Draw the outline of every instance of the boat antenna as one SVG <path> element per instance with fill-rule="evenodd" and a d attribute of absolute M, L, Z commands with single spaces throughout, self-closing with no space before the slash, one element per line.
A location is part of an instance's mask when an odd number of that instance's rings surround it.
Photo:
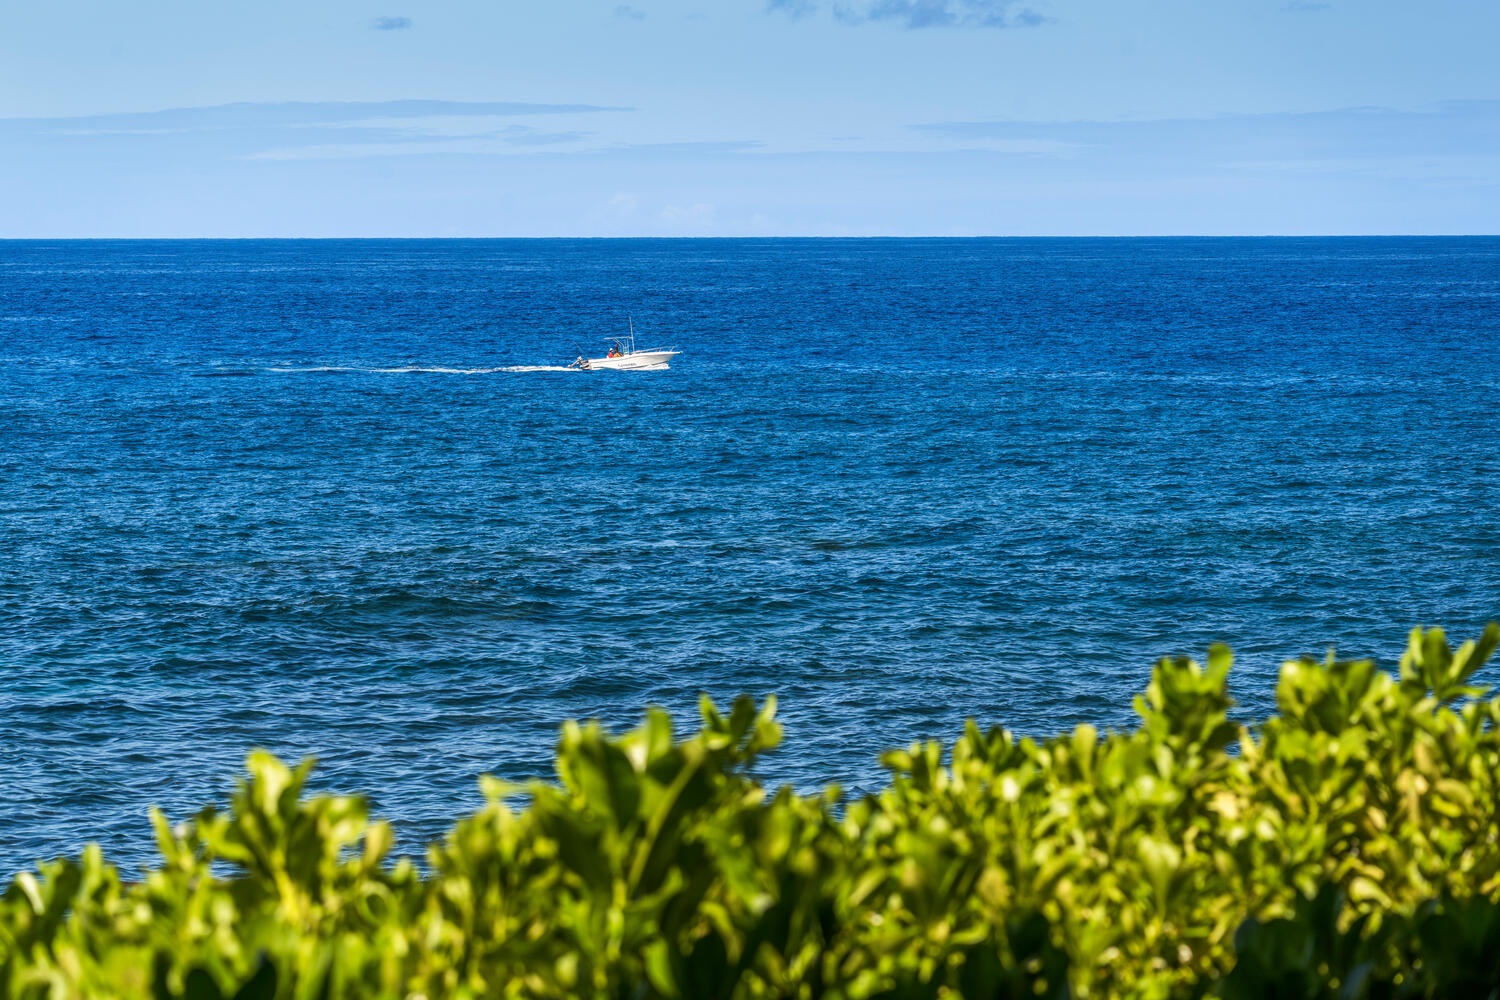
<path fill-rule="evenodd" d="M 627 319 L 629 327 L 629 332 L 632 354 L 634 351 L 633 319 L 630 314 L 627 314 Z"/>

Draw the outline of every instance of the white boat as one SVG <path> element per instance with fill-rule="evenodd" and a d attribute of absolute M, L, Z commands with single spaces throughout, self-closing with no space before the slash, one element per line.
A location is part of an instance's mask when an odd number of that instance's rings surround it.
<path fill-rule="evenodd" d="M 613 339 L 606 356 L 597 358 L 586 358 L 580 355 L 569 367 L 585 370 L 667 370 L 671 358 L 682 353 L 674 348 L 661 348 L 642 350 L 636 348 L 632 320 L 629 320 L 629 333 L 626 340 Z"/>

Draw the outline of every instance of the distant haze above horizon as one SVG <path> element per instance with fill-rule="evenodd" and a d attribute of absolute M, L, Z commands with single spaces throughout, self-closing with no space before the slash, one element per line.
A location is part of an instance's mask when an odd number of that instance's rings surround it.
<path fill-rule="evenodd" d="M 1443 0 L 1420 6 L 1375 0 L 1107 3 L 1100 0 L 653 0 L 535 4 L 327 2 L 311 7 L 275 0 L 250 7 L 157 2 L 144 9 L 65 0 L 9 10 L 0 40 L 0 238 L 155 237 L 1378 234 L 1500 233 L 1500 5 Z"/>

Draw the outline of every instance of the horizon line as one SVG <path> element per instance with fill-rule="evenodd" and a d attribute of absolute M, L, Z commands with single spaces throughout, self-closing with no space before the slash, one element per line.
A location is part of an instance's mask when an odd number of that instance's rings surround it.
<path fill-rule="evenodd" d="M 928 234 L 916 235 L 882 234 L 852 235 L 848 234 L 682 235 L 561 235 L 413 236 L 32 236 L 0 237 L 0 243 L 115 242 L 340 242 L 443 241 L 462 242 L 510 240 L 515 241 L 597 241 L 787 240 L 1037 240 L 1230 239 L 1384 239 L 1429 238 L 1474 239 L 1500 238 L 1500 233 L 1393 232 L 1388 233 L 1231 233 L 1041 234 Z"/>

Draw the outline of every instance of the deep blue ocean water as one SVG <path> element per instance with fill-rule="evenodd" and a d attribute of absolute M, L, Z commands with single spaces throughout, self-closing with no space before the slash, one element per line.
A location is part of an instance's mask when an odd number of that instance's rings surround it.
<path fill-rule="evenodd" d="M 778 693 L 789 739 L 761 768 L 768 781 L 865 789 L 881 783 L 877 752 L 917 738 L 953 738 L 965 717 L 1044 735 L 1083 721 L 1124 728 L 1154 658 L 1228 641 L 1240 655 L 1233 686 L 1246 718 L 1268 713 L 1279 661 L 1330 647 L 1393 665 L 1413 624 L 1441 625 L 1463 640 L 1500 615 L 1500 238 L 1360 239 L 0 242 L 0 876 L 95 839 L 128 867 L 150 859 L 149 803 L 180 819 L 226 793 L 249 747 L 320 758 L 318 787 L 369 793 L 412 853 L 479 802 L 476 775 L 545 776 L 560 720 L 596 716 L 619 729 L 657 703 L 692 721 L 698 694 Z M 629 315 L 645 342 L 682 349 L 669 372 L 546 371 L 624 331 Z"/>

